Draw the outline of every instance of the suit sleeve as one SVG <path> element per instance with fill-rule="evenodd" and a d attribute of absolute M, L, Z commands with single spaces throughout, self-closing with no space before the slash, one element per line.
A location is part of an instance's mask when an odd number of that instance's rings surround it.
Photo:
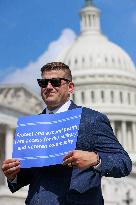
<path fill-rule="evenodd" d="M 17 175 L 17 183 L 14 183 L 8 182 L 8 186 L 11 192 L 13 193 L 17 191 L 21 188 L 30 184 L 32 176 L 32 170 L 30 169 L 21 169 L 19 173 Z"/>
<path fill-rule="evenodd" d="M 104 115 L 100 113 L 101 114 L 97 115 L 96 120 L 94 123 L 93 135 L 94 139 L 94 149 L 99 155 L 101 159 L 101 164 L 100 168 L 101 174 L 102 176 L 113 177 L 118 178 L 126 176 L 130 173 L 132 168 L 132 164 L 131 159 L 130 159 L 128 154 L 124 149 L 115 136 L 112 129 L 109 121 L 107 117 Z"/>

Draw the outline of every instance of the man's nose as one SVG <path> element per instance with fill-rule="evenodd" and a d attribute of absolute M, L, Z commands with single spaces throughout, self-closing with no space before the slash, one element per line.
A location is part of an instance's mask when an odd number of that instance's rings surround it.
<path fill-rule="evenodd" d="M 51 83 L 49 81 L 46 88 L 48 89 L 52 89 L 53 87 Z"/>

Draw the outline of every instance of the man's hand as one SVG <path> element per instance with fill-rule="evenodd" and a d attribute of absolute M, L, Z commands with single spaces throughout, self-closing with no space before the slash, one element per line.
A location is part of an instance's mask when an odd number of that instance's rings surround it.
<path fill-rule="evenodd" d="M 20 170 L 20 162 L 18 160 L 12 159 L 7 159 L 9 160 L 5 160 L 2 165 L 2 170 L 4 174 L 7 178 L 7 179 L 11 181 L 15 179 L 17 175 L 17 174 Z"/>
<path fill-rule="evenodd" d="M 98 158 L 96 153 L 95 152 L 91 152 L 79 150 L 75 150 L 70 152 L 66 155 L 65 155 L 63 163 L 63 165 L 74 166 L 80 169 L 84 169 L 98 165 L 97 164 Z"/>

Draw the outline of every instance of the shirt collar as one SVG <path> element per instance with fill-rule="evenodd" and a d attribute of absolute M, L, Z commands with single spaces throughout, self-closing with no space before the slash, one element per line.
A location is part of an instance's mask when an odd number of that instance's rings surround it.
<path fill-rule="evenodd" d="M 69 99 L 67 102 L 60 107 L 57 108 L 51 111 L 47 108 L 46 109 L 46 114 L 50 114 L 48 113 L 52 112 L 55 114 L 56 113 L 64 112 L 68 110 L 70 106 L 71 102 Z"/>

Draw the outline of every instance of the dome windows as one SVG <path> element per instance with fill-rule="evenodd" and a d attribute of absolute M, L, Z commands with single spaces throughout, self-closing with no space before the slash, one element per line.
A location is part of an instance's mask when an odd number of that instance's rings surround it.
<path fill-rule="evenodd" d="M 73 61 L 69 60 L 68 59 L 68 63 L 69 67 L 71 64 L 77 67 L 77 65 L 80 65 L 80 68 L 82 64 L 82 67 L 85 63 L 85 57 L 81 57 L 79 58 L 75 58 L 71 60 Z M 92 58 L 91 59 L 92 61 Z"/>

